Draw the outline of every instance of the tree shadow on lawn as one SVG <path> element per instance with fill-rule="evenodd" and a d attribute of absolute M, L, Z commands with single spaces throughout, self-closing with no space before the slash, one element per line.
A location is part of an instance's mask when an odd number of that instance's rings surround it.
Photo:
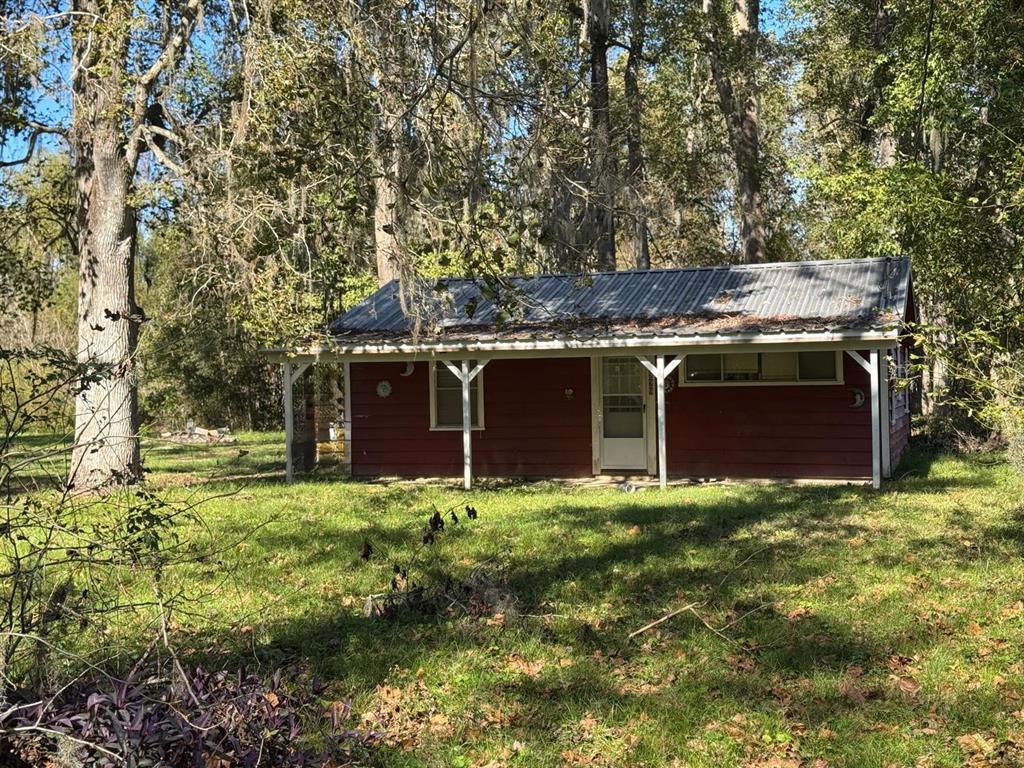
<path fill-rule="evenodd" d="M 359 606 L 324 602 L 297 616 L 275 620 L 269 613 L 259 633 L 264 642 L 247 650 L 267 665 L 299 661 L 324 676 L 341 696 L 368 695 L 378 685 L 400 686 L 423 670 L 434 689 L 455 685 L 464 711 L 494 700 L 513 705 L 521 714 L 516 733 L 541 743 L 591 710 L 621 720 L 648 715 L 671 729 L 680 746 L 703 731 L 709 722 L 736 713 L 771 713 L 814 727 L 830 727 L 835 720 L 907 723 L 925 720 L 936 703 L 905 698 L 892 682 L 885 661 L 895 654 L 925 654 L 940 635 L 911 627 L 842 620 L 843 612 L 793 614 L 784 609 L 802 589 L 833 575 L 832 556 L 852 538 L 873 535 L 855 516 L 872 498 L 885 499 L 888 492 L 840 487 L 734 487 L 730 498 L 698 499 L 631 495 L 609 506 L 587 505 L 585 493 L 506 519 L 484 518 L 499 528 L 529 525 L 564 529 L 563 540 L 552 534 L 539 549 L 513 552 L 507 588 L 518 596 L 523 617 L 503 627 L 463 616 L 373 620 L 359 616 Z M 670 683 L 644 692 L 615 677 L 615 663 L 638 668 L 651 660 L 670 670 L 678 653 L 701 656 Z M 397 547 L 393 528 L 344 530 L 334 550 L 315 557 L 348 569 L 366 531 Z M 506 658 L 547 653 L 568 656 L 572 663 L 564 670 L 548 663 L 536 676 L 508 673 Z M 630 641 L 629 632 L 692 600 L 711 627 L 724 628 L 724 638 L 687 612 Z M 309 534 L 276 532 L 270 540 L 275 547 L 301 547 Z M 974 695 L 957 704 L 973 718 L 986 707 Z M 855 669 L 870 670 L 871 682 L 842 683 Z M 592 610 L 611 603 L 606 620 L 595 621 Z M 954 691 L 940 703 L 952 705 Z M 871 606 L 854 612 L 871 616 Z"/>
<path fill-rule="evenodd" d="M 816 580 L 830 572 L 827 558 L 809 556 L 810 551 L 827 549 L 828 543 L 802 534 L 820 525 L 842 538 L 863 532 L 859 525 L 834 519 L 847 513 L 849 503 L 838 498 L 844 489 L 753 488 L 740 499 L 708 504 L 633 504 L 608 507 L 564 506 L 545 512 L 545 521 L 577 533 L 604 533 L 609 523 L 621 527 L 638 526 L 641 532 L 624 541 L 604 540 L 601 545 L 584 551 L 555 543 L 533 555 L 513 552 L 507 589 L 518 597 L 523 613 L 542 614 L 549 599 L 565 602 L 566 586 L 572 581 L 581 601 L 599 602 L 613 598 L 630 607 L 629 615 L 607 623 L 593 644 L 604 652 L 624 652 L 636 645 L 625 637 L 643 619 L 655 619 L 663 606 L 671 610 L 677 597 L 686 596 L 715 610 L 743 609 L 739 593 L 772 570 L 762 589 L 767 606 L 755 619 L 765 627 L 780 621 L 771 607 L 776 591 Z M 269 622 L 267 647 L 299 653 L 312 661 L 343 646 L 361 655 L 379 655 L 378 675 L 363 676 L 360 686 L 381 683 L 390 667 L 429 651 L 435 640 L 442 644 L 451 620 L 371 620 L 326 606 L 326 610 L 280 622 Z M 311 553 L 311 562 L 335 561 L 340 569 L 352 567 L 364 536 L 383 542 L 383 548 L 400 545 L 404 533 L 374 526 L 332 535 L 333 550 Z M 752 526 L 788 516 L 797 534 L 784 541 L 767 542 L 756 534 L 736 538 L 736 534 Z M 261 544 L 277 550 L 295 549 L 309 544 L 308 532 L 261 532 Z M 722 548 L 723 560 L 712 565 L 688 563 L 693 548 Z M 836 649 L 806 656 L 845 663 L 859 652 Z M 783 666 L 795 667 L 805 654 L 798 651 Z M 816 510 L 798 520 L 791 516 L 806 509 Z M 822 642 L 812 641 L 812 646 L 822 651 Z M 632 570 L 628 579 L 620 575 L 623 570 Z M 414 645 L 411 652 L 402 643 Z"/>

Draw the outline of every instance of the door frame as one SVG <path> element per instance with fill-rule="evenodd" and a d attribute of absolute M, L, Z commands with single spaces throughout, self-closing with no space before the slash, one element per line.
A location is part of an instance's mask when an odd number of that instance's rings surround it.
<path fill-rule="evenodd" d="M 591 355 L 591 392 L 592 450 L 592 471 L 594 475 L 602 475 L 608 472 L 603 465 L 603 384 L 602 361 L 604 357 L 636 357 L 636 355 L 617 350 L 601 355 Z M 635 364 L 643 369 L 645 385 L 643 392 L 644 402 L 644 435 L 647 465 L 645 474 L 652 475 L 657 472 L 656 412 L 652 406 L 653 398 L 653 379 L 637 359 Z M 638 469 L 632 471 L 640 473 L 645 471 Z"/>

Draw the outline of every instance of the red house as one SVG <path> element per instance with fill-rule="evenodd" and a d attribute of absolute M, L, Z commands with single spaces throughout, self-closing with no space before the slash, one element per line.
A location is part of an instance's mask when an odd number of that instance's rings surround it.
<path fill-rule="evenodd" d="M 579 477 L 622 474 L 693 478 L 819 478 L 881 482 L 897 463 L 910 435 L 907 389 L 893 384 L 905 378 L 907 361 L 906 323 L 914 318 L 909 261 L 902 257 L 507 278 L 487 284 L 467 279 L 448 279 L 418 289 L 427 297 L 401 297 L 397 281 L 387 285 L 334 322 L 329 342 L 276 352 L 284 367 L 289 480 L 292 474 L 292 382 L 314 361 L 343 364 L 345 462 L 354 476 L 463 477 L 467 489 L 473 477 Z"/>

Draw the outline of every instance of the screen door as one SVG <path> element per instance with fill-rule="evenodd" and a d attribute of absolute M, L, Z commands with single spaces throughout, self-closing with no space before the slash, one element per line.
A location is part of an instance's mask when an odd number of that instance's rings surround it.
<path fill-rule="evenodd" d="M 602 359 L 601 367 L 602 403 L 602 441 L 601 452 L 603 469 L 635 470 L 647 468 L 646 424 L 646 371 L 634 357 L 610 357 Z"/>

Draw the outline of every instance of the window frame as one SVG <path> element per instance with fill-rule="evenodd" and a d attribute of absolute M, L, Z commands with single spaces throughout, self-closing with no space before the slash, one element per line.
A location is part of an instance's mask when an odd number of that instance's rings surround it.
<path fill-rule="evenodd" d="M 437 425 L 437 378 L 438 366 L 445 366 L 444 361 L 430 361 L 429 374 L 429 387 L 430 431 L 453 431 L 462 432 L 464 427 L 460 424 L 455 426 Z M 479 425 L 471 425 L 471 431 L 481 431 L 485 429 L 484 412 L 484 376 L 485 370 L 482 369 L 473 380 L 477 383 L 477 410 Z M 470 371 L 481 361 L 475 360 L 471 362 Z M 461 366 L 461 360 L 450 361 Z"/>
<path fill-rule="evenodd" d="M 722 378 L 718 380 L 710 380 L 690 381 L 686 380 L 686 357 L 690 354 L 715 354 L 724 360 L 724 355 L 733 353 L 726 352 L 705 353 L 701 352 L 687 353 L 683 355 L 683 360 L 676 370 L 678 386 L 693 387 L 721 387 L 730 386 L 734 387 L 753 386 L 833 386 L 845 384 L 843 362 L 844 350 L 798 350 L 792 350 L 792 355 L 801 352 L 834 352 L 836 360 L 836 379 L 825 379 L 790 380 L 724 380 L 724 362 L 720 367 Z M 791 351 L 775 349 L 769 352 L 758 352 L 758 354 L 768 354 Z M 797 375 L 799 378 L 799 360 L 797 366 Z"/>

